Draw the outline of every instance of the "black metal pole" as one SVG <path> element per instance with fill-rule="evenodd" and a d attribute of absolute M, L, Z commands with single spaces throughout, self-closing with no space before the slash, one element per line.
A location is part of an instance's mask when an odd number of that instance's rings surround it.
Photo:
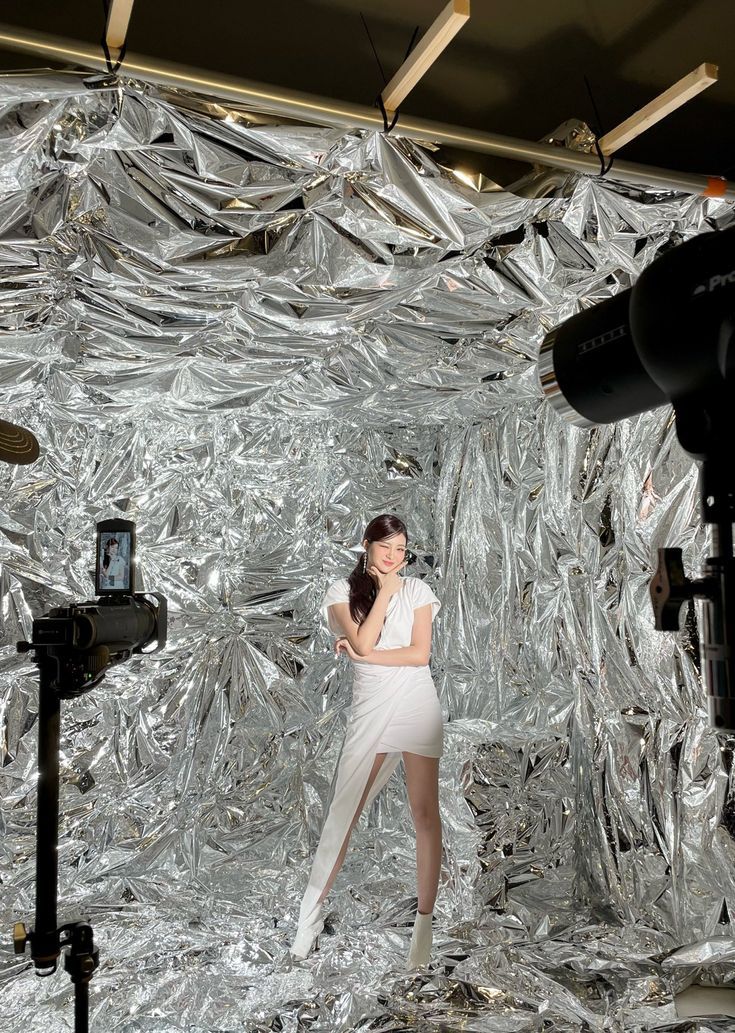
<path fill-rule="evenodd" d="M 89 1009 L 89 983 L 87 978 L 75 980 L 74 984 L 75 988 L 75 1006 L 74 1010 L 75 1022 L 75 1033 L 88 1033 Z"/>
<path fill-rule="evenodd" d="M 735 603 L 735 561 L 732 554 L 733 537 L 731 523 L 726 519 L 720 519 L 712 528 L 712 555 L 708 558 L 705 566 L 708 577 L 716 584 L 716 590 L 706 601 L 704 611 L 704 630 L 703 667 L 708 695 L 710 723 L 716 729 L 732 731 L 735 727 L 735 621 L 733 617 L 733 607 Z"/>
<path fill-rule="evenodd" d="M 36 909 L 32 943 L 32 958 L 37 967 L 53 966 L 60 955 L 59 936 L 57 927 L 58 881 L 59 762 L 60 734 L 60 699 L 50 685 L 51 672 L 43 662 L 40 666 L 40 680 L 38 730 L 38 764 L 36 858 Z"/>

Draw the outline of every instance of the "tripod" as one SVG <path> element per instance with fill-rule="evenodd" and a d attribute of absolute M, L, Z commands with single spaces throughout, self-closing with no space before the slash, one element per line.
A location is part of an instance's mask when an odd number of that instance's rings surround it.
<path fill-rule="evenodd" d="M 79 689 L 62 690 L 58 686 L 60 672 L 67 676 L 69 685 L 77 685 L 82 674 L 82 693 L 102 678 L 110 656 L 105 646 L 86 654 L 84 666 L 62 647 L 39 647 L 36 661 L 40 668 L 40 682 L 38 728 L 38 776 L 36 851 L 36 901 L 34 929 L 29 932 L 21 921 L 13 926 L 13 940 L 16 954 L 24 954 L 26 944 L 30 944 L 32 959 L 40 976 L 50 976 L 55 972 L 61 950 L 65 948 L 64 965 L 75 987 L 75 1033 L 87 1033 L 89 1008 L 88 984 L 99 962 L 99 950 L 94 946 L 92 926 L 88 922 L 76 921 L 57 927 L 60 710 L 60 700 L 81 694 Z M 32 643 L 18 642 L 18 652 L 26 652 L 34 647 Z"/>

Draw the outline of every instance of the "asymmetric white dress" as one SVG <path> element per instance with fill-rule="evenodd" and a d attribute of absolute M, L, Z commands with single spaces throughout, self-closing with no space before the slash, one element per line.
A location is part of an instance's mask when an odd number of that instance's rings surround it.
<path fill-rule="evenodd" d="M 376 753 L 387 753 L 366 799 L 366 809 L 388 781 L 405 751 L 438 758 L 443 754 L 443 722 L 441 708 L 429 666 L 385 666 L 352 660 L 354 670 L 353 691 L 345 738 L 332 782 L 325 819 L 300 910 L 299 927 L 313 918 L 318 902 L 347 835 L 369 777 Z M 414 609 L 427 604 L 432 606 L 432 621 L 442 605 L 432 590 L 419 578 L 404 575 L 400 589 L 389 601 L 382 631 L 374 648 L 378 650 L 405 647 L 411 644 Z M 349 600 L 349 586 L 346 578 L 331 583 L 320 608 L 335 639 L 344 634 L 329 608 L 332 604 Z"/>

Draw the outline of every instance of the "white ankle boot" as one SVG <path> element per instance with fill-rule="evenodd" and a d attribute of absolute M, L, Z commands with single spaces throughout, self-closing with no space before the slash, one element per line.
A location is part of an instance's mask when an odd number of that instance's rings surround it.
<path fill-rule="evenodd" d="M 298 960 L 302 960 L 306 958 L 324 927 L 324 921 L 321 916 L 322 908 L 320 904 L 310 919 L 299 924 L 293 943 L 289 949 L 289 953 Z"/>
<path fill-rule="evenodd" d="M 433 911 L 427 915 L 417 912 L 412 934 L 407 963 L 407 969 L 414 969 L 429 963 L 432 944 L 432 925 Z"/>

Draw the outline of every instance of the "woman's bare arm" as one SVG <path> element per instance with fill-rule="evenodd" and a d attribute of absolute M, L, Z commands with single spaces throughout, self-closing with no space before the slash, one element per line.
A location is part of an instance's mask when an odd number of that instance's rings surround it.
<path fill-rule="evenodd" d="M 386 589 L 380 588 L 372 607 L 364 622 L 360 626 L 352 619 L 348 602 L 343 602 L 331 604 L 330 608 L 334 613 L 337 621 L 354 650 L 361 656 L 366 656 L 372 651 L 381 633 L 385 618 L 387 608 L 391 595 Z"/>
<path fill-rule="evenodd" d="M 427 662 L 424 658 L 418 647 L 411 645 L 409 646 L 382 650 L 374 649 L 366 656 L 362 657 L 368 664 L 389 666 L 425 666 Z"/>
<path fill-rule="evenodd" d="M 390 666 L 425 666 L 430 662 L 432 625 L 431 616 L 431 605 L 427 604 L 414 609 L 414 615 L 411 640 L 410 646 L 382 650 L 374 649 L 364 658 L 370 664 Z"/>

